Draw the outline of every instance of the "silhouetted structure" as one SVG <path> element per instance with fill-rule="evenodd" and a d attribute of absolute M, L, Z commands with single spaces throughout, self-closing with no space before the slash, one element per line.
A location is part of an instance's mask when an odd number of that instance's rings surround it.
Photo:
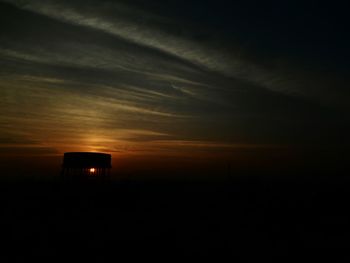
<path fill-rule="evenodd" d="M 64 156 L 61 174 L 64 178 L 74 179 L 93 178 L 109 178 L 110 174 L 111 162 L 111 154 L 88 152 L 66 152 Z"/>

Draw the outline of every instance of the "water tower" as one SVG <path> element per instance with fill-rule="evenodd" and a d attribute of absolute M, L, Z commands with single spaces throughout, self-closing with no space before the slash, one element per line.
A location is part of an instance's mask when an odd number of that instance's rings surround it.
<path fill-rule="evenodd" d="M 111 156 L 110 154 L 90 152 L 68 152 L 64 154 L 61 174 L 63 178 L 76 179 L 98 178 L 102 179 L 105 178 L 109 178 L 110 174 L 111 164 Z"/>

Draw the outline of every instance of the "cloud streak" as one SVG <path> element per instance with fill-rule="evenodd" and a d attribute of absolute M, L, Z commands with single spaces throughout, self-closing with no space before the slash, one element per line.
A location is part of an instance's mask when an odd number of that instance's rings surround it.
<path fill-rule="evenodd" d="M 342 96 L 337 96 L 332 87 L 327 85 L 322 81 L 310 85 L 296 65 L 292 63 L 279 63 L 277 58 L 268 62 L 269 66 L 263 66 L 266 62 L 262 63 L 258 60 L 249 58 L 249 50 L 245 50 L 243 46 L 238 43 L 231 42 L 229 47 L 221 47 L 211 43 L 202 44 L 187 37 L 168 33 L 167 28 L 158 25 L 172 25 L 176 23 L 169 18 L 158 16 L 140 9 L 130 7 L 124 3 L 116 1 L 99 4 L 95 1 L 90 1 L 86 5 L 79 1 L 74 4 L 64 1 L 28 1 L 6 0 L 5 2 L 11 3 L 22 9 L 44 15 L 57 20 L 107 33 L 132 43 L 138 45 L 173 56 L 200 68 L 222 74 L 228 77 L 238 79 L 264 88 L 294 96 L 300 96 L 315 100 L 321 103 L 336 106 L 346 107 L 346 102 L 342 100 Z M 95 66 L 104 66 L 106 61 L 96 61 Z M 103 54 L 104 50 L 96 50 L 98 54 Z"/>
<path fill-rule="evenodd" d="M 299 68 L 298 61 L 278 56 L 273 52 L 263 55 L 236 39 L 217 33 L 211 28 L 200 30 L 215 40 L 199 40 L 194 37 L 198 32 L 195 24 L 190 22 L 181 34 L 172 30 L 182 23 L 180 18 L 168 17 L 117 1 L 74 1 L 28 1 L 4 0 L 0 3 L 6 12 L 0 17 L 3 27 L 0 36 L 0 112 L 0 141 L 0 147 L 6 151 L 12 147 L 17 150 L 23 148 L 44 154 L 54 149 L 58 152 L 74 150 L 101 150 L 126 154 L 190 155 L 191 153 L 217 155 L 230 153 L 244 149 L 272 148 L 285 145 L 313 143 L 321 143 L 329 139 L 338 144 L 342 136 L 336 136 L 341 127 L 345 127 L 347 123 L 348 104 L 343 90 L 348 78 L 330 73 L 322 74 L 314 68 L 307 70 Z"/>

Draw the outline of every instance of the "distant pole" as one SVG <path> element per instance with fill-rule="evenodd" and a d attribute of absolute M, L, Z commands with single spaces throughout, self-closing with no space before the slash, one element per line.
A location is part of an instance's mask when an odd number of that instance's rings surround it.
<path fill-rule="evenodd" d="M 228 162 L 227 167 L 227 176 L 229 181 L 231 181 L 232 177 L 231 170 L 231 164 L 232 163 Z"/>

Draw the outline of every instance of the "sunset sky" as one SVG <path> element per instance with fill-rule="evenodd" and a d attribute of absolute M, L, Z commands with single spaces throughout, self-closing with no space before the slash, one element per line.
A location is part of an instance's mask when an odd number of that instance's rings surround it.
<path fill-rule="evenodd" d="M 322 4 L 318 1 L 267 1 L 179 0 L 145 1 L 69 0 L 0 0 L 0 158 L 4 173 L 10 173 L 10 166 L 15 174 L 36 173 L 38 168 L 55 173 L 61 163 L 63 153 L 69 151 L 98 151 L 112 154 L 114 171 L 132 172 L 136 169 L 149 171 L 187 169 L 194 167 L 223 167 L 228 164 L 235 168 L 272 169 L 274 165 L 286 166 L 305 162 L 311 155 L 316 160 L 339 160 L 348 152 L 350 125 L 350 109 L 349 38 L 346 8 L 339 5 Z"/>

